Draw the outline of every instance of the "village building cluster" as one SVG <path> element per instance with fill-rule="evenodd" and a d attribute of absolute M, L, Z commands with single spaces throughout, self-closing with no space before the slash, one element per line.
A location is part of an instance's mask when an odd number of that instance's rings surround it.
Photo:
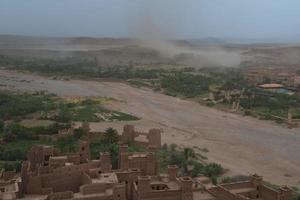
<path fill-rule="evenodd" d="M 250 67 L 245 69 L 244 74 L 245 79 L 253 83 L 258 84 L 269 83 L 280 84 L 284 86 L 297 88 L 300 87 L 300 73 L 299 75 L 300 66 L 286 67 L 270 66 L 272 67 L 265 67 L 259 66 L 261 67 Z"/>
<path fill-rule="evenodd" d="M 63 153 L 51 146 L 47 146 L 37 145 L 32 147 L 27 156 L 27 161 L 23 162 L 20 175 L 13 172 L 1 172 L 0 187 L 0 200 L 11 200 L 20 198 L 29 199 L 62 200 L 177 200 L 249 200 L 253 199 L 260 200 L 292 200 L 292 190 L 287 187 L 283 187 L 275 190 L 265 185 L 261 176 L 254 175 L 247 181 L 216 185 L 212 184 L 209 178 L 203 176 L 195 178 L 187 177 L 179 177 L 179 170 L 177 166 L 168 166 L 165 174 L 160 174 L 158 170 L 157 151 L 161 145 L 161 130 L 157 129 L 153 129 L 146 133 L 136 132 L 133 126 L 127 125 L 124 129 L 123 133 L 120 137 L 121 144 L 119 144 L 119 161 L 117 169 L 112 169 L 111 158 L 110 154 L 106 152 L 99 154 L 99 160 L 91 160 L 89 145 L 88 141 L 79 141 L 79 150 L 75 153 Z M 127 143 L 133 143 L 147 147 L 148 152 L 129 152 Z M 142 140 L 138 140 L 140 136 L 146 137 Z"/>

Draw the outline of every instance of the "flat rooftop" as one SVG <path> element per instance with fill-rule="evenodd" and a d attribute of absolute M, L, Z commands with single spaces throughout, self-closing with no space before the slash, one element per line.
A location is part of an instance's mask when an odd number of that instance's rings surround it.
<path fill-rule="evenodd" d="M 92 179 L 92 183 L 110 183 L 108 184 L 114 183 L 118 183 L 118 179 L 116 174 L 114 173 L 102 173 L 100 174 L 99 174 L 97 178 L 94 178 Z"/>
<path fill-rule="evenodd" d="M 193 193 L 193 199 L 196 200 L 216 200 L 216 198 L 212 195 L 209 193 L 205 191 L 197 191 Z"/>

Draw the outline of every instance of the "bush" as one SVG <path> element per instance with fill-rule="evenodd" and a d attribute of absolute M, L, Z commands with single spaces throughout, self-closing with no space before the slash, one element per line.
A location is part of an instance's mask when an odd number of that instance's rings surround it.
<path fill-rule="evenodd" d="M 66 123 L 70 123 L 70 122 L 72 119 L 72 115 L 70 111 L 65 105 L 61 105 L 60 108 L 59 112 L 58 113 L 55 117 L 55 120 L 59 122 Z"/>
<path fill-rule="evenodd" d="M 0 119 L 8 120 L 12 119 L 16 117 L 23 116 L 39 111 L 46 111 L 53 108 L 53 100 L 51 96 L 43 93 L 29 94 L 23 93 L 25 94 L 14 94 L 7 92 L 1 91 L 0 94 Z"/>
<path fill-rule="evenodd" d="M 98 159 L 99 157 L 99 152 L 109 152 L 111 157 L 112 162 L 112 166 L 115 170 L 118 166 L 119 152 L 119 147 L 117 143 L 107 143 L 100 139 L 95 139 L 97 140 L 93 140 L 90 145 L 91 153 L 92 160 L 93 159 Z"/>
<path fill-rule="evenodd" d="M 81 128 L 74 129 L 74 132 L 73 137 L 78 140 L 79 139 L 81 139 L 85 134 L 85 133 L 84 129 L 80 127 Z"/>
<path fill-rule="evenodd" d="M 220 164 L 212 163 L 210 163 L 204 167 L 204 171 L 203 171 L 206 176 L 211 177 L 218 176 L 222 174 L 223 170 L 223 169 Z"/>
<path fill-rule="evenodd" d="M 57 141 L 55 145 L 55 147 L 56 147 L 62 151 L 63 152 L 76 152 L 78 148 L 78 144 L 77 143 L 78 141 L 72 136 L 65 136 L 67 137 L 63 137 L 58 140 Z"/>
<path fill-rule="evenodd" d="M 7 142 L 12 142 L 16 140 L 37 140 L 39 139 L 38 135 L 37 135 L 31 130 L 24 127 L 17 123 L 14 122 L 9 124 L 4 127 L 3 136 L 4 141 Z"/>
<path fill-rule="evenodd" d="M 0 134 L 3 130 L 4 126 L 5 125 L 3 120 L 1 118 L 0 121 Z"/>
<path fill-rule="evenodd" d="M 23 152 L 19 149 L 5 149 L 4 147 L 0 147 L 0 160 L 12 161 L 21 160 L 25 160 L 26 158 L 26 152 Z"/>
<path fill-rule="evenodd" d="M 108 128 L 108 130 L 107 128 L 104 134 L 103 142 L 109 144 L 116 144 L 118 142 L 119 138 L 117 130 L 116 130 L 112 128 Z"/>
<path fill-rule="evenodd" d="M 15 161 L 17 162 L 8 162 L 0 163 L 1 165 L 0 164 L 0 169 L 2 168 L 6 171 L 13 171 L 20 172 L 22 167 L 22 163 L 19 161 Z"/>

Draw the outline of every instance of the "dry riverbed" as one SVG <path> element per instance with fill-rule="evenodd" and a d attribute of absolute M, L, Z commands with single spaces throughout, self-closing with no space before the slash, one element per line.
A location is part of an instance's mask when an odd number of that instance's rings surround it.
<path fill-rule="evenodd" d="M 246 174 L 257 173 L 263 175 L 267 180 L 277 184 L 285 184 L 300 188 L 300 129 L 290 129 L 276 125 L 272 122 L 265 121 L 224 112 L 211 108 L 200 105 L 194 102 L 179 99 L 154 92 L 150 90 L 135 88 L 123 83 L 115 82 L 103 82 L 76 80 L 63 81 L 30 74 L 26 74 L 12 71 L 0 70 L 0 88 L 3 89 L 29 91 L 45 90 L 63 97 L 90 96 L 103 96 L 112 97 L 119 100 L 108 106 L 136 116 L 143 119 L 131 123 L 138 127 L 136 128 L 144 131 L 155 126 L 164 130 L 163 137 L 163 142 L 170 144 L 175 143 L 179 145 L 193 147 L 206 148 L 210 151 L 203 154 L 211 160 L 220 163 L 226 168 L 230 169 L 230 174 Z M 121 129 L 124 124 L 123 122 L 112 123 L 93 123 L 92 128 L 97 130 L 112 126 Z"/>

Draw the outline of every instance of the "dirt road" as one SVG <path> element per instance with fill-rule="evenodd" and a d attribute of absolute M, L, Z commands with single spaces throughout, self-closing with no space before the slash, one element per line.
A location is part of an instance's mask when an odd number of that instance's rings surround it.
<path fill-rule="evenodd" d="M 29 91 L 44 90 L 63 96 L 107 96 L 116 98 L 123 101 L 110 105 L 116 109 L 133 114 L 142 118 L 142 120 L 134 122 L 139 128 L 145 130 L 152 127 L 164 128 L 163 138 L 163 142 L 170 143 L 175 143 L 187 146 L 198 146 L 201 148 L 206 148 L 210 151 L 206 155 L 212 161 L 220 163 L 225 167 L 229 169 L 231 174 L 246 174 L 257 173 L 263 175 L 267 180 L 277 184 L 285 184 L 300 187 L 300 129 L 288 129 L 277 125 L 271 122 L 262 121 L 248 117 L 244 117 L 228 113 L 202 106 L 196 103 L 156 93 L 150 90 L 145 90 L 134 88 L 125 84 L 116 82 L 104 82 L 73 80 L 67 81 L 53 80 L 39 76 L 8 71 L 0 70 L 0 87 L 8 89 Z M 99 129 L 112 125 L 108 123 L 99 123 L 93 124 L 92 128 Z M 124 123 L 113 123 L 115 127 L 121 128 Z"/>

